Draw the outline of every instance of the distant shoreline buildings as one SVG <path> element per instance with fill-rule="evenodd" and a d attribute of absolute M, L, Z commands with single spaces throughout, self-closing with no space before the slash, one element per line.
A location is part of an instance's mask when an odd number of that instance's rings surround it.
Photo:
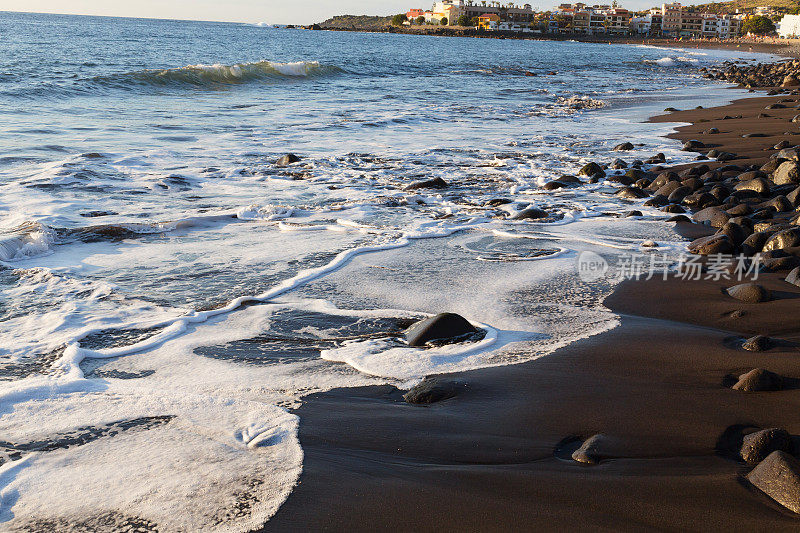
<path fill-rule="evenodd" d="M 541 12 L 535 11 L 529 3 L 519 6 L 512 3 L 505 4 L 495 1 L 451 0 L 436 1 L 430 10 L 412 9 L 405 14 L 410 24 L 461 25 L 474 27 L 487 31 L 514 31 L 530 33 L 552 33 L 591 35 L 633 35 L 672 38 L 691 38 L 726 39 L 740 36 L 743 22 L 755 14 L 776 18 L 781 15 L 768 7 L 760 7 L 748 12 L 737 10 L 733 13 L 704 13 L 677 3 L 665 3 L 660 7 L 641 12 L 632 12 L 617 5 L 561 4 L 557 10 Z M 778 29 L 782 37 L 800 35 L 800 16 L 786 15 Z"/>

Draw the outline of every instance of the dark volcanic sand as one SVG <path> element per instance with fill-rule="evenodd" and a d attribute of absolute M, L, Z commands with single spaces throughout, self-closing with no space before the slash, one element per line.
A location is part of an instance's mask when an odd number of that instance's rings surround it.
<path fill-rule="evenodd" d="M 767 530 L 798 531 L 800 518 L 786 511 L 742 480 L 749 467 L 714 453 L 717 440 L 731 424 L 786 428 L 792 435 L 800 435 L 800 390 L 745 394 L 723 387 L 724 376 L 760 367 L 800 379 L 800 289 L 783 281 L 784 273 L 762 275 L 759 282 L 776 292 L 776 301 L 744 305 L 721 292 L 736 281 L 643 281 L 623 283 L 605 303 L 622 316 L 620 328 L 573 344 L 537 361 L 446 376 L 468 382 L 466 393 L 429 407 L 410 406 L 390 387 L 342 389 L 310 397 L 300 409 L 300 440 L 306 456 L 300 483 L 263 531 L 510 530 Z M 797 110 L 762 110 L 767 104 L 787 97 L 746 99 L 722 108 L 675 113 L 655 120 L 710 121 L 680 128 L 674 137 L 684 140 L 695 138 L 758 161 L 773 153 L 762 149 L 788 137 L 782 132 L 799 130 L 790 120 Z M 592 467 L 555 457 L 553 448 L 568 435 L 588 437 L 597 432 L 609 436 L 611 457 Z M 757 333 L 786 339 L 788 345 L 757 354 L 737 348 L 733 338 Z M 716 125 L 723 133 L 704 137 L 697 132 Z M 767 138 L 741 139 L 746 131 L 770 134 Z M 739 309 L 746 313 L 738 319 L 728 316 Z M 754 118 L 762 111 L 777 118 Z M 724 114 L 745 118 L 722 121 Z"/>

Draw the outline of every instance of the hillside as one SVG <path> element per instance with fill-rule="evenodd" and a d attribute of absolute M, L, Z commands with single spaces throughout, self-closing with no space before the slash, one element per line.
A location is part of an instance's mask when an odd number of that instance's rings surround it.
<path fill-rule="evenodd" d="M 362 16 L 350 15 L 338 15 L 318 24 L 324 29 L 346 29 L 369 30 L 379 30 L 384 28 L 390 24 L 391 20 L 390 16 L 384 17 L 360 15 Z"/>
<path fill-rule="evenodd" d="M 780 10 L 790 10 L 797 9 L 800 5 L 799 1 L 791 0 L 734 0 L 726 2 L 716 2 L 691 6 L 699 11 L 713 13 L 728 12 L 732 12 L 737 9 L 750 10 L 762 6 L 770 6 Z"/>

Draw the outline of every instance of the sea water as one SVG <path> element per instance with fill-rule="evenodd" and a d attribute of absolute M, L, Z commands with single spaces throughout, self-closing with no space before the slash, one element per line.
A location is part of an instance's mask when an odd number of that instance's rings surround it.
<path fill-rule="evenodd" d="M 658 211 L 616 198 L 610 182 L 548 192 L 541 185 L 590 161 L 643 159 L 662 151 L 672 164 L 693 158 L 664 137 L 673 125 L 642 123 L 668 106 L 681 108 L 725 102 L 743 93 L 699 77 L 697 69 L 726 60 L 752 61 L 754 54 L 615 45 L 289 30 L 250 25 L 0 13 L 0 340 L 0 530 L 71 530 L 248 531 L 266 522 L 290 493 L 303 468 L 297 417 L 291 412 L 308 394 L 345 386 L 388 384 L 407 389 L 426 375 L 530 361 L 576 340 L 614 328 L 618 319 L 601 305 L 615 281 L 582 282 L 574 268 L 579 252 L 638 253 L 644 240 L 655 240 L 662 253 L 678 253 L 684 245 Z M 458 312 L 483 330 L 483 337 L 452 345 L 410 349 L 400 338 L 409 323 L 437 312 Z M 549 212 L 543 220 L 515 220 L 513 216 L 531 205 Z M 410 183 L 438 178 L 449 184 L 445 189 L 406 189 Z M 637 143 L 633 152 L 609 152 L 624 140 Z M 302 159 L 288 167 L 275 165 L 288 152 Z M 632 207 L 643 210 L 643 217 L 619 217 Z"/>

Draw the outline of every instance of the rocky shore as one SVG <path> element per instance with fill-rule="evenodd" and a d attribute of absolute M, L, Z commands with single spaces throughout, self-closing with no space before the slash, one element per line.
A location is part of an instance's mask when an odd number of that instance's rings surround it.
<path fill-rule="evenodd" d="M 404 396 L 392 387 L 345 389 L 313 396 L 298 410 L 305 465 L 300 484 L 263 531 L 339 530 L 370 531 L 402 528 L 419 531 L 459 528 L 484 531 L 580 529 L 702 531 L 741 529 L 796 531 L 800 525 L 800 325 L 795 317 L 800 307 L 800 128 L 799 62 L 789 61 L 774 65 L 728 66 L 706 75 L 768 90 L 768 94 L 712 109 L 672 110 L 653 121 L 686 123 L 670 135 L 696 156 L 696 163 L 670 167 L 662 153 L 642 162 L 624 158 L 633 144 L 619 144 L 610 160 L 587 164 L 576 176 L 558 177 L 544 187 L 550 191 L 605 180 L 617 186 L 621 201 L 659 208 L 678 232 L 694 240 L 687 246 L 707 268 L 716 254 L 737 255 L 758 272 L 757 280 L 740 283 L 725 278 L 625 281 L 604 303 L 622 317 L 620 327 L 561 349 L 553 355 L 528 363 L 430 378 Z"/>

